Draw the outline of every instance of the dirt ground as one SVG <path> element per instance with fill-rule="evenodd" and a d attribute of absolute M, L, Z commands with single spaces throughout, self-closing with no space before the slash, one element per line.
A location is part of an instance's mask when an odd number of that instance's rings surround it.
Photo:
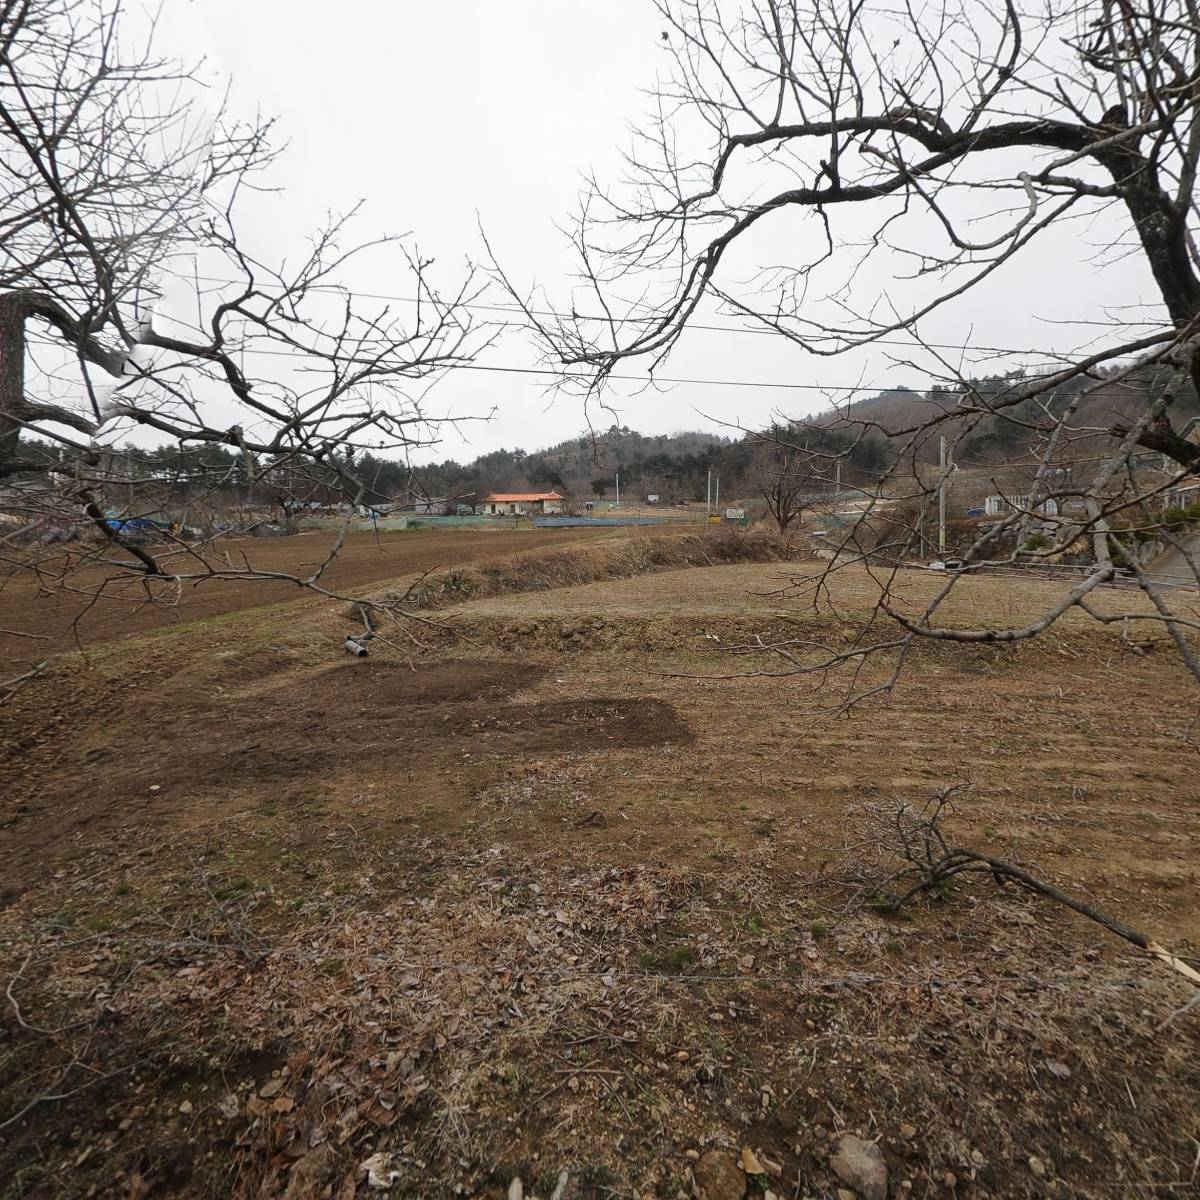
<path fill-rule="evenodd" d="M 856 1133 L 881 1149 L 891 1197 L 1154 1197 L 1196 1195 L 1200 1178 L 1200 1014 L 1188 985 L 1156 961 L 1075 914 L 982 878 L 890 914 L 852 883 L 879 851 L 862 836 L 870 812 L 959 783 L 951 836 L 1013 860 L 1151 934 L 1194 963 L 1200 936 L 1194 850 L 1200 830 L 1193 687 L 1166 647 L 1072 618 L 1022 647 L 931 648 L 914 655 L 896 691 L 834 721 L 818 712 L 830 696 L 802 677 L 716 677 L 775 666 L 731 649 L 788 632 L 837 642 L 872 595 L 866 573 L 837 575 L 836 613 L 813 614 L 776 594 L 787 573 L 776 563 L 686 570 L 464 604 L 354 662 L 336 651 L 347 617 L 335 606 L 249 612 L 156 632 L 48 670 L 1 708 L 4 867 L 0 973 L 8 989 L 0 1046 L 0 1173 L 11 1196 L 486 1196 L 590 1197 L 837 1197 L 839 1139 Z M 966 580 L 948 620 L 1028 620 L 1054 585 Z M 903 585 L 917 603 L 937 582 L 916 574 Z M 721 1192 L 714 1163 L 736 1187 Z"/>
<path fill-rule="evenodd" d="M 100 587 L 114 571 L 99 565 L 73 570 L 77 550 L 40 556 L 40 576 L 12 563 L 0 568 L 0 659 L 21 663 L 40 661 L 50 652 L 79 645 L 92 645 L 175 624 L 295 600 L 299 590 L 293 582 L 258 579 L 210 579 L 175 592 L 170 586 L 158 586 L 151 603 L 130 604 L 148 597 L 142 583 L 125 581 Z M 642 534 L 642 530 L 608 529 L 481 530 L 457 529 L 382 533 L 352 532 L 322 582 L 329 590 L 348 591 L 408 573 L 507 556 L 525 550 Z M 214 552 L 228 554 L 236 565 L 260 571 L 301 573 L 313 570 L 326 556 L 332 535 L 322 532 L 277 539 L 232 539 L 214 544 Z M 65 570 L 70 576 L 67 590 L 54 585 Z M 38 636 L 36 641 L 11 635 L 13 630 Z"/>

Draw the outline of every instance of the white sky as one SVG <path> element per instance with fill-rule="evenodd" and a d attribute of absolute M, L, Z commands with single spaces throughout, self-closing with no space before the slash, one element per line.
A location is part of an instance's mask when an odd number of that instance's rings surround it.
<path fill-rule="evenodd" d="M 217 72 L 234 80 L 235 105 L 279 115 L 279 136 L 290 144 L 270 177 L 282 191 L 264 206 L 255 234 L 283 255 L 329 212 L 367 201 L 359 233 L 410 232 L 453 280 L 468 257 L 480 258 L 479 222 L 512 277 L 564 296 L 572 263 L 565 238 L 555 226 L 572 213 L 585 171 L 614 180 L 657 73 L 668 65 L 650 0 L 341 0 L 167 0 L 165 31 L 172 47 L 190 59 L 204 53 Z M 1097 332 L 1053 323 L 1106 316 L 1105 307 L 1135 303 L 1150 295 L 1134 261 L 1098 272 L 1087 264 L 1086 230 L 1070 230 L 1001 275 L 954 316 L 926 327 L 926 337 L 1043 351 L 1079 345 Z M 463 416 L 496 410 L 492 421 L 449 430 L 434 456 L 468 458 L 499 446 L 536 448 L 579 433 L 586 418 L 577 400 L 546 397 L 543 380 L 519 375 L 455 371 L 431 394 L 432 407 Z M 881 348 L 831 360 L 815 359 L 771 337 L 700 333 L 688 335 L 662 372 L 674 376 L 833 385 L 926 385 L 928 379 L 909 367 L 896 367 Z M 760 425 L 779 410 L 794 416 L 828 406 L 821 392 L 682 385 L 616 400 L 621 420 L 646 433 L 720 426 L 704 419 Z M 813 235 L 793 222 L 744 254 L 738 273 L 787 258 L 777 239 Z M 367 292 L 405 293 L 405 280 L 366 264 L 349 282 Z M 513 335 L 482 361 L 499 365 L 536 366 L 529 343 Z M 890 281 L 863 281 L 885 293 Z"/>

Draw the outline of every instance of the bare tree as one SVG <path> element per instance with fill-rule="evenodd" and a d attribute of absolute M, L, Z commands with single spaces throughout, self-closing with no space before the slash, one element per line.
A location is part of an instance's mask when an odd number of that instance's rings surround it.
<path fill-rule="evenodd" d="M 139 33 L 117 4 L 91 0 L 6 0 L 0 7 L 0 478 L 11 520 L 1 527 L 0 556 L 15 570 L 36 570 L 42 580 L 63 585 L 84 566 L 105 568 L 104 582 L 132 573 L 172 584 L 257 572 L 199 540 L 161 531 L 156 545 L 141 544 L 128 530 L 164 484 L 123 440 L 134 432 L 180 445 L 225 447 L 230 461 L 224 472 L 187 480 L 193 494 L 237 485 L 250 503 L 286 476 L 291 497 L 299 478 L 355 504 L 366 486 L 355 472 L 355 453 L 361 449 L 405 451 L 435 436 L 420 401 L 436 375 L 469 359 L 486 338 L 465 307 L 477 291 L 470 269 L 444 294 L 433 279 L 430 262 L 399 237 L 350 243 L 351 215 L 333 219 L 298 257 L 281 266 L 263 260 L 239 230 L 240 215 L 273 157 L 269 121 L 233 121 L 222 106 L 212 111 L 196 73 L 155 53 L 153 27 Z M 414 299 L 402 312 L 356 298 L 341 281 L 353 259 L 366 253 L 395 256 Z M 64 558 L 38 541 L 76 535 L 91 539 L 85 553 Z M 294 581 L 316 591 L 342 540 L 340 534 L 318 567 Z"/>
<path fill-rule="evenodd" d="M 1083 557 L 1087 570 L 1036 619 L 1018 628 L 953 629 L 937 619 L 958 579 L 949 577 L 927 605 L 907 606 L 893 591 L 894 570 L 923 543 L 918 529 L 896 530 L 872 555 L 881 592 L 869 629 L 850 650 L 781 643 L 787 670 L 819 672 L 865 654 L 889 654 L 898 670 L 914 639 L 1012 642 L 1035 636 L 1072 610 L 1107 620 L 1152 620 L 1166 627 L 1198 680 L 1200 666 L 1187 640 L 1200 624 L 1128 548 L 1133 534 L 1176 549 L 1174 581 L 1199 582 L 1200 543 L 1162 525 L 1163 497 L 1200 470 L 1200 447 L 1175 416 L 1182 395 L 1200 387 L 1200 269 L 1195 243 L 1195 186 L 1200 154 L 1200 14 L 1190 0 L 1036 0 L 1028 5 L 951 0 L 917 8 L 851 2 L 663 0 L 658 5 L 670 67 L 622 186 L 592 188 L 573 231 L 585 288 L 558 306 L 526 302 L 527 319 L 570 383 L 596 393 L 628 361 L 642 359 L 653 374 L 690 326 L 716 308 L 820 357 L 875 345 L 941 381 L 913 419 L 889 425 L 857 416 L 852 405 L 813 424 L 839 427 L 851 445 L 867 434 L 883 434 L 891 461 L 879 474 L 880 493 L 938 495 L 952 467 L 938 468 L 938 440 L 947 437 L 948 461 L 988 422 L 1001 420 L 1018 433 L 1029 482 L 1020 499 L 964 552 L 973 566 L 1014 566 L 1036 529 L 1037 562 Z M 1089 345 L 980 388 L 958 364 L 963 355 L 925 339 L 922 326 L 973 302 L 1000 268 L 1032 259 L 1047 240 L 1073 238 L 1084 221 L 1100 244 L 1080 273 L 1133 257 L 1158 302 L 1135 317 L 1124 311 Z M 1145 596 L 1127 612 L 1101 611 L 1096 596 L 1126 569 Z M 820 579 L 800 578 L 790 594 L 824 597 L 830 574 L 853 560 L 841 556 Z M 1105 426 L 1084 417 L 1113 394 L 1123 398 Z M 1146 470 L 1147 451 L 1171 462 L 1166 472 Z"/>
<path fill-rule="evenodd" d="M 822 482 L 813 467 L 817 457 L 805 447 L 795 444 L 798 432 L 777 424 L 754 439 L 758 443 L 754 472 L 757 489 L 781 535 L 785 535 L 794 522 L 811 506 L 813 494 L 822 490 Z"/>

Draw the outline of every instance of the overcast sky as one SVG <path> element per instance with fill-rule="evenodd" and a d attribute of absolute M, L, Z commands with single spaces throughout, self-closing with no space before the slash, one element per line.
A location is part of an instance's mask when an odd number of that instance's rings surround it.
<path fill-rule="evenodd" d="M 480 258 L 479 223 L 512 277 L 563 295 L 573 259 L 557 226 L 574 208 L 584 172 L 614 180 L 657 73 L 667 68 L 660 28 L 649 0 L 458 0 L 453 4 L 411 0 L 168 0 L 166 35 L 184 55 L 205 54 L 214 70 L 234 81 L 236 105 L 278 115 L 280 137 L 290 143 L 271 176 L 281 191 L 254 233 L 281 255 L 294 246 L 329 212 L 366 200 L 360 233 L 409 232 L 452 280 L 469 257 Z M 886 347 L 831 360 L 814 359 L 775 339 L 751 334 L 706 332 L 687 336 L 662 373 L 678 377 L 805 385 L 802 390 L 686 385 L 614 398 L 623 421 L 645 433 L 763 423 L 779 410 L 796 416 L 828 406 L 820 386 L 926 386 L 929 376 L 889 361 Z M 1134 263 L 1097 274 L 1084 260 L 1090 253 L 1087 230 L 1069 228 L 1020 267 L 1009 268 L 970 304 L 926 331 L 947 342 L 1027 348 L 1032 353 L 1076 346 L 1096 335 L 1096 328 L 1061 323 L 1104 318 L 1108 307 L 1136 302 L 1148 293 Z M 495 409 L 493 420 L 449 431 L 436 456 L 467 458 L 502 445 L 533 449 L 578 433 L 586 420 L 577 400 L 548 397 L 538 377 L 481 372 L 454 372 L 430 396 L 433 407 L 462 417 Z M 483 362 L 500 366 L 535 366 L 533 348 L 519 335 L 506 338 Z M 405 294 L 405 279 L 366 263 L 350 282 L 366 291 Z M 774 262 L 786 257 L 786 246 L 760 247 Z M 998 360 L 1001 367 L 1028 360 L 1029 354 Z M 885 293 L 889 281 L 864 281 Z M 786 236 L 808 236 L 793 225 Z"/>

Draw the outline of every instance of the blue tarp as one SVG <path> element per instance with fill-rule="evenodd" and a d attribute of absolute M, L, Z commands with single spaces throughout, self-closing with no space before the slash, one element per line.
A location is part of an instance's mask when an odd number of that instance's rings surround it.
<path fill-rule="evenodd" d="M 141 518 L 108 518 L 105 523 L 111 528 L 118 531 L 151 531 L 161 529 L 160 525 L 152 520 Z"/>

